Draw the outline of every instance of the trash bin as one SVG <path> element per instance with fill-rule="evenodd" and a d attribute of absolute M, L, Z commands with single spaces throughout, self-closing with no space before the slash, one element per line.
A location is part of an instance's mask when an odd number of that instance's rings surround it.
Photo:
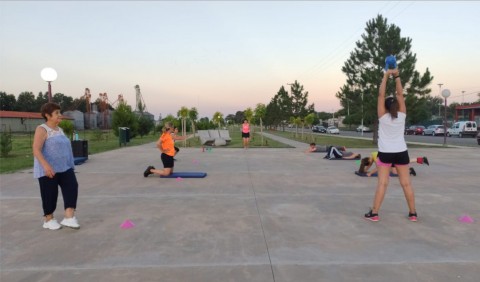
<path fill-rule="evenodd" d="M 122 144 L 126 146 L 127 140 L 127 128 L 125 127 L 119 127 L 119 144 L 121 148 Z"/>
<path fill-rule="evenodd" d="M 130 128 L 126 127 L 126 142 L 129 143 L 130 141 Z"/>
<path fill-rule="evenodd" d="M 72 149 L 73 154 L 74 158 L 80 157 L 84 157 L 88 159 L 88 140 L 73 140 L 75 141 L 71 141 Z"/>

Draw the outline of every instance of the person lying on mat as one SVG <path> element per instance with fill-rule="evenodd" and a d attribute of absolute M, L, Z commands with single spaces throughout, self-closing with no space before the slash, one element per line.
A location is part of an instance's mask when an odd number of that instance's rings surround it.
<path fill-rule="evenodd" d="M 175 151 L 174 141 L 177 140 L 185 139 L 185 136 L 175 136 L 175 139 L 172 135 L 172 131 L 174 130 L 173 124 L 171 122 L 167 122 L 162 130 L 162 134 L 156 144 L 158 149 L 161 151 L 161 158 L 164 168 L 165 169 L 156 169 L 152 166 L 148 166 L 144 173 L 144 177 L 148 177 L 151 174 L 156 174 L 162 176 L 168 176 L 173 172 Z"/>
<path fill-rule="evenodd" d="M 309 148 L 304 152 L 308 153 L 325 152 L 327 152 L 327 149 L 331 146 L 325 145 L 316 145 L 316 143 L 310 143 Z M 346 151 L 346 147 L 344 146 L 334 146 L 340 151 Z"/>
<path fill-rule="evenodd" d="M 323 158 L 328 159 L 349 159 L 347 160 L 355 159 L 359 159 L 361 158 L 361 154 L 351 152 L 347 151 L 341 151 L 336 148 L 337 147 L 331 146 L 327 149 L 327 153 L 325 157 Z"/>

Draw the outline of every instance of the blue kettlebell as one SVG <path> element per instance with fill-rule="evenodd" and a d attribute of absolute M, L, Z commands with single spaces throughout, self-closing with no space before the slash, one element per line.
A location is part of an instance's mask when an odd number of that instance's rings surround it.
<path fill-rule="evenodd" d="M 386 57 L 385 62 L 385 71 L 389 69 L 393 69 L 397 68 L 397 66 L 396 59 L 394 55 L 390 55 Z"/>

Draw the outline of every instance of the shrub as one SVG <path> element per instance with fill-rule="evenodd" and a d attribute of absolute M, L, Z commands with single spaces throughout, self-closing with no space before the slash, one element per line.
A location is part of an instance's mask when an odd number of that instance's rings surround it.
<path fill-rule="evenodd" d="M 63 120 L 59 123 L 59 127 L 62 128 L 62 129 L 66 136 L 72 140 L 74 138 L 72 138 L 74 130 L 74 126 L 72 122 L 68 120 Z"/>
<path fill-rule="evenodd" d="M 8 132 L 2 132 L 0 135 L 0 153 L 2 157 L 7 157 L 9 153 L 12 149 L 12 138 L 11 129 L 9 128 Z"/>

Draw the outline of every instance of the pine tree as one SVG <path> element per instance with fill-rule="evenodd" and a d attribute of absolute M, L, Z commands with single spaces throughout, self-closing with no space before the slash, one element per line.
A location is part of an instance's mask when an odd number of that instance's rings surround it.
<path fill-rule="evenodd" d="M 348 109 L 353 116 L 348 118 L 352 122 L 360 122 L 363 117 L 364 124 L 377 126 L 378 120 L 376 107 L 379 87 L 385 65 L 385 58 L 389 55 L 395 55 L 405 93 L 405 97 L 407 109 L 407 123 L 415 123 L 429 117 L 426 109 L 427 95 L 432 90 L 427 87 L 433 79 L 427 67 L 423 75 L 415 70 L 416 56 L 412 51 L 412 39 L 401 36 L 401 29 L 393 24 L 388 24 L 387 19 L 379 15 L 375 18 L 368 21 L 362 39 L 356 42 L 356 47 L 350 54 L 349 58 L 342 67 L 342 71 L 347 77 L 346 83 L 336 95 L 340 100 L 343 107 Z M 387 84 L 387 95 L 393 95 L 396 85 L 392 81 Z M 374 144 L 377 139 L 376 130 L 374 130 Z"/>

